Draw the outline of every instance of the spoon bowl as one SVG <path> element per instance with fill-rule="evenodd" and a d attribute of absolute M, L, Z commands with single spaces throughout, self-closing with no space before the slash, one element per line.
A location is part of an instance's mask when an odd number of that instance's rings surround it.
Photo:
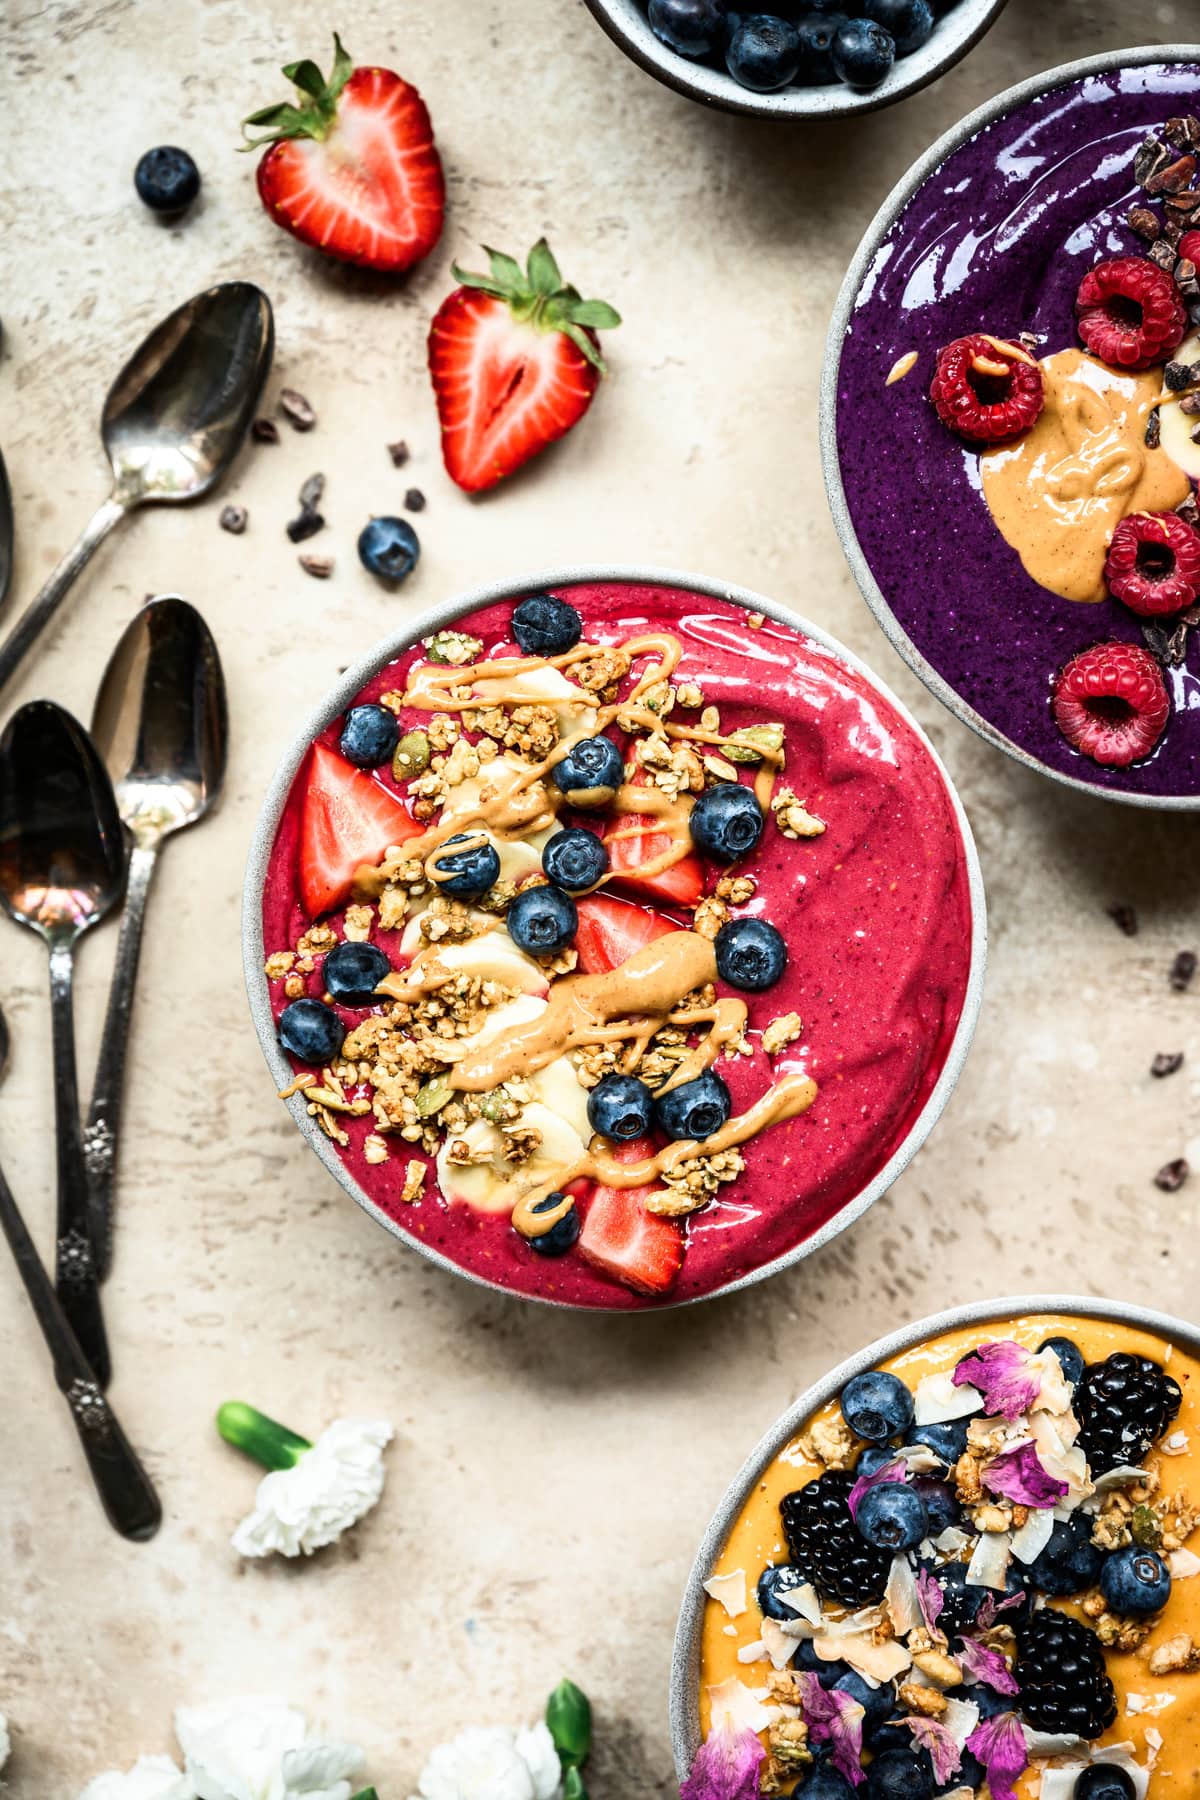
<path fill-rule="evenodd" d="M 15 529 L 10 482 L 2 453 L 0 453 L 0 606 L 4 604 L 11 582 L 15 540 Z"/>

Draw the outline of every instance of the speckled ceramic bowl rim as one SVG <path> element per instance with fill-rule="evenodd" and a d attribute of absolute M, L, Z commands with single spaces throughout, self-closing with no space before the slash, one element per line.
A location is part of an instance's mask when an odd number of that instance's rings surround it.
<path fill-rule="evenodd" d="M 1035 1314 L 1076 1315 L 1150 1332 L 1200 1357 L 1200 1329 L 1170 1315 L 1127 1303 L 1082 1296 L 1034 1294 L 970 1303 L 915 1321 L 856 1352 L 803 1393 L 762 1437 L 728 1487 L 709 1523 L 689 1575 L 676 1629 L 670 1680 L 670 1726 L 676 1770 L 682 1782 L 700 1745 L 699 1712 L 700 1647 L 706 1596 L 703 1587 L 757 1481 L 811 1415 L 835 1397 L 851 1377 L 943 1334 L 967 1326 L 988 1324 Z"/>
<path fill-rule="evenodd" d="M 245 877 L 242 924 L 244 972 L 251 1012 L 271 1075 L 278 1089 L 291 1084 L 294 1072 L 279 1046 L 264 967 L 262 896 L 274 840 L 292 784 L 312 742 L 382 668 L 426 636 L 492 604 L 534 591 L 603 583 L 669 587 L 728 602 L 751 612 L 760 612 L 812 639 L 869 682 L 915 733 L 940 774 L 958 826 L 967 873 L 972 929 L 972 948 L 962 1012 L 940 1074 L 919 1115 L 884 1168 L 834 1216 L 800 1244 L 761 1267 L 706 1294 L 637 1309 L 655 1313 L 708 1300 L 755 1283 L 814 1253 L 859 1218 L 896 1180 L 933 1129 L 959 1078 L 971 1043 L 982 1000 L 987 934 L 983 881 L 971 829 L 957 792 L 933 746 L 899 699 L 860 660 L 827 633 L 773 601 L 740 587 L 662 568 L 588 566 L 536 571 L 519 578 L 491 583 L 434 607 L 376 646 L 348 670 L 302 724 L 272 777 L 253 835 Z M 363 1189 L 307 1112 L 301 1095 L 294 1095 L 285 1103 L 308 1143 L 328 1170 L 367 1214 L 399 1240 L 441 1268 L 476 1285 L 546 1305 L 585 1312 L 631 1312 L 631 1308 L 604 1308 L 522 1293 L 461 1266 L 394 1221 Z"/>
<path fill-rule="evenodd" d="M 822 373 L 819 409 L 819 435 L 827 496 L 842 547 L 861 592 L 889 641 L 935 696 L 978 735 L 1030 769 L 1058 783 L 1094 797 L 1155 810 L 1188 811 L 1200 809 L 1200 793 L 1163 796 L 1100 786 L 1057 770 L 1015 743 L 979 714 L 929 662 L 898 621 L 873 574 L 859 541 L 848 507 L 841 472 L 837 438 L 837 392 L 841 357 L 856 299 L 870 263 L 906 205 L 946 159 L 983 128 L 1046 93 L 1086 77 L 1154 63 L 1200 62 L 1200 45 L 1148 45 L 1074 61 L 1016 84 L 982 105 L 941 137 L 910 169 L 886 199 L 865 234 L 844 278 L 832 315 Z"/>
<path fill-rule="evenodd" d="M 717 70 L 674 53 L 653 35 L 643 12 L 632 0 L 583 0 L 597 22 L 634 63 L 663 84 L 689 99 L 729 112 L 768 118 L 807 119 L 839 119 L 881 109 L 922 89 L 960 61 L 997 19 L 1008 0 L 960 0 L 938 24 L 925 46 L 897 61 L 884 81 L 874 90 L 861 92 L 843 86 L 793 87 L 761 95 L 741 87 L 723 70 Z"/>

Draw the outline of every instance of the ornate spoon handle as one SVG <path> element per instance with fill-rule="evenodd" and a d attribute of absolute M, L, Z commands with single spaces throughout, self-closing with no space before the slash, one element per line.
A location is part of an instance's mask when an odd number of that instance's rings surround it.
<path fill-rule="evenodd" d="M 111 1375 L 111 1361 L 100 1301 L 100 1291 L 90 1230 L 89 1197 L 80 1120 L 72 1002 L 73 954 L 69 944 L 54 943 L 49 951 L 58 1183 L 56 1282 L 60 1303 L 99 1387 L 107 1388 Z"/>
<path fill-rule="evenodd" d="M 126 515 L 127 504 L 113 495 L 99 507 L 75 544 L 53 571 L 42 588 L 19 617 L 0 647 L 0 690 L 5 686 L 37 638 L 55 614 L 70 588 L 100 544 L 116 524 Z"/>

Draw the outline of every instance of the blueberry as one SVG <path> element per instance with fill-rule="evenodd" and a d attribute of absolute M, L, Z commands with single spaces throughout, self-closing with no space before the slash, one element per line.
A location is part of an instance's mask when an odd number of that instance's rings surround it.
<path fill-rule="evenodd" d="M 447 853 L 451 845 L 464 842 L 471 844 L 471 833 L 456 833 L 447 840 L 434 859 L 433 868 L 436 873 L 438 890 L 444 895 L 467 901 L 476 900 L 494 886 L 500 875 L 500 856 L 492 842 L 479 842 L 477 833 L 471 848 Z"/>
<path fill-rule="evenodd" d="M 853 1468 L 857 1477 L 868 1477 L 897 1460 L 893 1449 L 885 1445 L 867 1445 L 860 1453 Z"/>
<path fill-rule="evenodd" d="M 1133 1780 L 1128 1771 L 1117 1765 L 1098 1762 L 1087 1765 L 1077 1777 L 1073 1789 L 1073 1800 L 1134 1800 L 1137 1791 Z"/>
<path fill-rule="evenodd" d="M 975 1623 L 984 1600 L 990 1590 L 980 1585 L 967 1583 L 967 1565 L 960 1562 L 951 1562 L 929 1569 L 942 1592 L 943 1606 L 938 1622 L 941 1630 L 954 1637 L 971 1628 Z M 1011 1614 L 1004 1614 L 1005 1622 L 1011 1622 Z"/>
<path fill-rule="evenodd" d="M 362 530 L 357 541 L 359 559 L 368 572 L 389 583 L 398 584 L 410 574 L 420 556 L 420 545 L 416 532 L 408 521 L 394 516 L 372 517 Z"/>
<path fill-rule="evenodd" d="M 807 1639 L 801 1639 L 794 1660 L 798 1667 L 806 1672 L 817 1674 L 821 1687 L 831 1689 L 844 1677 L 851 1672 L 847 1663 L 835 1660 L 825 1660 L 819 1657 L 811 1641 Z"/>
<path fill-rule="evenodd" d="M 1160 1611 L 1168 1603 L 1172 1585 L 1171 1577 L 1166 1565 L 1156 1552 L 1133 1545 L 1106 1556 L 1100 1575 L 1100 1591 L 1114 1611 L 1124 1614 L 1145 1615 Z"/>
<path fill-rule="evenodd" d="M 885 1482 L 871 1489 L 863 1495 L 857 1506 L 856 1523 L 860 1535 L 869 1543 L 878 1548 L 899 1552 L 915 1548 L 927 1534 L 928 1519 L 924 1501 L 915 1489 L 902 1482 Z"/>
<path fill-rule="evenodd" d="M 394 714 L 385 707 L 371 703 L 364 703 L 351 708 L 346 714 L 339 742 L 340 753 L 350 762 L 361 768 L 377 767 L 390 762 L 400 737 L 399 725 Z"/>
<path fill-rule="evenodd" d="M 1095 1585 L 1099 1579 L 1104 1553 L 1091 1542 L 1092 1519 L 1078 1512 L 1055 1524 L 1047 1544 L 1029 1567 L 1029 1578 L 1034 1587 L 1051 1596 L 1063 1597 L 1075 1594 Z"/>
<path fill-rule="evenodd" d="M 593 833 L 579 827 L 558 831 L 548 841 L 542 853 L 542 868 L 548 879 L 570 893 L 582 892 L 594 887 L 608 870 L 610 860 L 608 851 L 600 838 Z"/>
<path fill-rule="evenodd" d="M 765 1567 L 759 1578 L 756 1591 L 759 1606 L 764 1615 L 783 1621 L 795 1621 L 799 1616 L 795 1610 L 784 1603 L 781 1596 L 805 1584 L 807 1578 L 800 1570 L 787 1563 Z"/>
<path fill-rule="evenodd" d="M 724 34 L 725 6 L 722 0 L 650 0 L 648 15 L 650 26 L 655 35 L 670 48 L 683 55 L 694 58 L 704 56 L 719 44 Z"/>
<path fill-rule="evenodd" d="M 613 740 L 603 735 L 578 741 L 552 769 L 551 777 L 573 806 L 582 808 L 607 805 L 624 779 L 624 766 L 621 752 Z"/>
<path fill-rule="evenodd" d="M 696 1078 L 657 1096 L 655 1103 L 655 1120 L 662 1131 L 673 1140 L 702 1141 L 721 1129 L 729 1118 L 732 1108 L 730 1092 L 724 1080 L 709 1069 Z"/>
<path fill-rule="evenodd" d="M 894 40 L 896 56 L 902 57 L 921 47 L 931 35 L 935 23 L 929 0 L 865 0 L 865 11 L 868 18 L 885 29 Z"/>
<path fill-rule="evenodd" d="M 345 1034 L 341 1020 L 331 1008 L 314 998 L 300 998 L 289 1004 L 280 1015 L 278 1026 L 280 1042 L 285 1051 L 302 1061 L 314 1064 L 325 1064 L 340 1053 Z"/>
<path fill-rule="evenodd" d="M 552 955 L 566 947 L 574 938 L 578 923 L 578 913 L 574 901 L 559 889 L 549 885 L 542 884 L 520 890 L 509 905 L 506 916 L 507 930 L 518 948 L 533 955 Z"/>
<path fill-rule="evenodd" d="M 896 1702 L 896 1692 L 891 1682 L 871 1688 L 857 1671 L 849 1670 L 834 1683 L 838 1691 L 849 1695 L 851 1699 L 864 1708 L 864 1727 L 880 1725 L 894 1713 Z"/>
<path fill-rule="evenodd" d="M 696 801 L 689 816 L 689 827 L 693 841 L 697 847 L 719 861 L 732 862 L 750 853 L 758 844 L 764 828 L 764 816 L 752 790 L 740 784 L 725 782 L 708 789 Z"/>
<path fill-rule="evenodd" d="M 803 1800 L 852 1800 L 857 1791 L 845 1778 L 828 1763 L 819 1763 L 814 1766 L 803 1783 Z"/>
<path fill-rule="evenodd" d="M 1009 1711 L 1013 1710 L 1013 1698 L 1000 1693 L 986 1684 L 972 1685 L 969 1698 L 978 1706 L 981 1720 L 987 1720 Z"/>
<path fill-rule="evenodd" d="M 545 1257 L 556 1257 L 564 1254 L 572 1248 L 580 1236 L 581 1222 L 573 1204 L 568 1211 L 547 1231 L 528 1240 L 530 1246 L 536 1253 Z M 530 1210 L 536 1215 L 552 1211 L 562 1203 L 564 1197 L 562 1193 L 554 1192 L 534 1204 Z"/>
<path fill-rule="evenodd" d="M 986 1778 L 986 1768 L 970 1750 L 963 1747 L 960 1753 L 961 1758 L 959 1768 L 946 1782 L 935 1789 L 935 1793 L 940 1796 L 953 1794 L 965 1787 L 977 1792 L 982 1788 Z M 973 1687 L 970 1691 L 973 1698 L 975 1691 Z"/>
<path fill-rule="evenodd" d="M 1085 1359 L 1078 1346 L 1067 1337 L 1057 1336 L 1046 1340 L 1039 1346 L 1039 1350 L 1051 1349 L 1057 1357 L 1066 1380 L 1073 1385 L 1078 1385 L 1085 1370 Z"/>
<path fill-rule="evenodd" d="M 787 948 L 782 935 L 774 925 L 755 916 L 729 920 L 718 931 L 714 946 L 718 973 L 725 982 L 744 991 L 761 992 L 772 986 L 781 978 L 787 963 Z"/>
<path fill-rule="evenodd" d="M 166 215 L 176 215 L 187 209 L 197 197 L 201 183 L 200 173 L 194 160 L 188 152 L 175 146 L 159 146 L 145 152 L 137 163 L 134 176 L 136 191 L 143 202 L 153 211 Z"/>
<path fill-rule="evenodd" d="M 741 14 L 726 49 L 726 66 L 731 76 L 742 86 L 756 92 L 771 92 L 786 86 L 796 75 L 800 60 L 800 40 L 797 27 L 772 13 Z"/>
<path fill-rule="evenodd" d="M 813 11 L 801 20 L 798 25 L 799 57 L 797 80 L 802 85 L 829 85 L 837 79 L 831 53 L 835 34 L 847 17 L 842 11 L 821 12 Z"/>
<path fill-rule="evenodd" d="M 380 948 L 367 942 L 355 942 L 347 940 L 337 944 L 326 956 L 322 968 L 322 977 L 326 989 L 333 999 L 346 1006 L 363 1006 L 375 1003 L 375 989 L 391 968 L 390 960 Z"/>
<path fill-rule="evenodd" d="M 880 1370 L 869 1370 L 851 1378 L 842 1390 L 840 1404 L 845 1422 L 855 1434 L 872 1442 L 881 1442 L 905 1434 L 913 1424 L 913 1399 L 908 1387 L 895 1375 Z"/>
<path fill-rule="evenodd" d="M 889 33 L 869 19 L 853 18 L 842 24 L 835 35 L 831 54 L 835 72 L 840 79 L 852 88 L 868 90 L 882 82 L 892 67 L 895 57 L 895 45 Z"/>
<path fill-rule="evenodd" d="M 646 1134 L 651 1126 L 655 1098 L 646 1083 L 630 1075 L 611 1074 L 605 1076 L 589 1093 L 587 1101 L 587 1116 L 593 1130 L 603 1136 L 621 1142 L 631 1141 Z"/>
<path fill-rule="evenodd" d="M 906 1443 L 925 1446 L 948 1467 L 955 1465 L 965 1452 L 967 1445 L 967 1421 L 963 1419 L 949 1422 L 915 1426 L 908 1432 Z"/>
<path fill-rule="evenodd" d="M 962 1527 L 962 1511 L 953 1488 L 945 1482 L 918 1477 L 913 1485 L 925 1503 L 928 1520 L 928 1536 L 937 1538 L 945 1529 Z"/>
<path fill-rule="evenodd" d="M 932 1800 L 935 1783 L 930 1767 L 914 1749 L 888 1749 L 873 1758 L 868 1768 L 865 1792 L 868 1800 Z"/>
<path fill-rule="evenodd" d="M 528 656 L 555 656 L 572 649 L 582 637 L 582 621 L 578 612 L 555 594 L 542 593 L 529 596 L 514 609 L 511 619 L 512 634 L 519 648 Z"/>

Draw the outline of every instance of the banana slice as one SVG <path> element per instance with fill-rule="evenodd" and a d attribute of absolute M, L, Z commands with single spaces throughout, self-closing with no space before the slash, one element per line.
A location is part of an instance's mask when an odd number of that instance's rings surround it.
<path fill-rule="evenodd" d="M 400 940 L 399 953 L 404 960 L 410 961 L 419 953 L 428 947 L 429 941 L 422 933 L 420 923 L 422 915 L 427 912 L 434 896 L 430 893 L 413 903 L 413 910 L 406 920 Z M 496 916 L 475 908 L 468 908 L 471 923 L 481 930 L 493 931 L 502 928 L 502 923 Z"/>
<path fill-rule="evenodd" d="M 439 1055 L 445 1060 L 455 1062 L 487 1043 L 540 1015 L 548 1004 L 545 1000 L 531 994 L 521 994 L 519 997 L 491 1011 L 477 1032 L 451 1040 L 439 1048 Z"/>
<path fill-rule="evenodd" d="M 593 706 L 579 704 L 580 698 L 586 698 L 586 691 L 566 679 L 561 670 L 546 665 L 527 670 L 515 675 L 476 679 L 473 685 L 473 693 L 484 707 L 503 697 L 518 696 L 533 703 L 542 702 L 554 706 L 559 729 L 565 733 L 573 733 L 583 727 L 590 732 L 594 727 L 597 715 Z"/>
<path fill-rule="evenodd" d="M 437 1156 L 437 1172 L 440 1189 L 449 1202 L 466 1204 L 486 1213 L 511 1213 L 522 1197 L 536 1190 L 548 1191 L 570 1177 L 584 1155 L 584 1143 L 571 1125 L 548 1106 L 533 1101 L 522 1111 L 521 1126 L 541 1132 L 541 1143 L 525 1163 L 515 1166 L 503 1160 L 503 1131 L 479 1119 L 456 1136 L 464 1138 L 474 1153 L 489 1159 L 462 1165 L 449 1161 L 449 1144 L 455 1139 L 448 1139 Z"/>
<path fill-rule="evenodd" d="M 484 785 L 493 793 L 502 792 L 527 771 L 526 766 L 507 756 L 500 755 L 484 767 L 479 775 L 463 781 L 450 791 L 442 816 L 444 821 L 465 820 L 477 815 Z M 547 830 L 529 833 L 522 839 L 509 841 L 493 840 L 500 859 L 500 879 L 519 883 L 541 868 L 541 852 L 549 838 L 560 828 L 554 823 Z"/>
<path fill-rule="evenodd" d="M 585 1145 L 593 1133 L 587 1114 L 587 1092 L 578 1081 L 574 1065 L 568 1056 L 560 1056 L 540 1070 L 525 1078 L 536 1100 L 567 1121 Z"/>
<path fill-rule="evenodd" d="M 437 958 L 447 968 L 515 989 L 518 993 L 545 997 L 549 986 L 546 974 L 536 962 L 517 948 L 505 930 L 501 928 L 469 940 L 438 946 Z"/>

